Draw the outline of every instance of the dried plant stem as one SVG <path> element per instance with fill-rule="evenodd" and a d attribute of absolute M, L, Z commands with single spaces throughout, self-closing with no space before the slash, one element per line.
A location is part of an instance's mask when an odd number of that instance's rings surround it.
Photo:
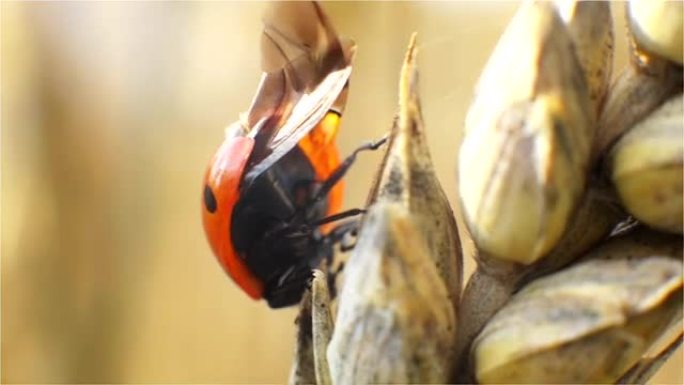
<path fill-rule="evenodd" d="M 315 271 L 311 289 L 312 295 L 312 315 L 313 337 L 313 349 L 315 370 L 316 384 L 321 385 L 327 385 L 331 384 L 331 380 L 330 371 L 327 358 L 327 348 L 332 336 L 334 326 L 330 306 L 330 296 L 325 275 L 320 271 Z"/>
<path fill-rule="evenodd" d="M 456 343 L 456 358 L 457 366 L 453 378 L 462 383 L 472 383 L 474 379 L 472 373 L 472 363 L 468 359 L 472 342 L 482 328 L 498 309 L 502 307 L 512 294 L 517 284 L 517 279 L 511 279 L 511 272 L 517 270 L 512 265 L 502 263 L 498 274 L 479 265 L 470 277 L 462 295 L 462 300 L 460 305 L 458 322 L 459 328 Z"/>

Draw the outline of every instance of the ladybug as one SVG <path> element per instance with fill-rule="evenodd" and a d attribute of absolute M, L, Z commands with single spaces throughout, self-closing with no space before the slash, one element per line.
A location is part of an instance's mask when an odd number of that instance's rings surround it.
<path fill-rule="evenodd" d="M 331 227 L 332 222 L 361 213 L 359 209 L 341 212 L 343 186 L 340 180 L 359 151 L 377 148 L 383 141 L 362 146 L 341 162 L 335 140 L 346 98 L 355 44 L 338 37 L 318 3 L 282 2 L 271 5 L 265 15 L 262 37 L 262 77 L 255 97 L 248 111 L 226 129 L 226 137 L 209 164 L 204 177 L 202 208 L 203 225 L 212 250 L 228 275 L 253 299 L 265 299 L 271 308 L 280 308 L 298 303 L 312 276 L 312 270 L 325 260 L 332 262 L 333 248 L 352 227 L 349 223 Z"/>

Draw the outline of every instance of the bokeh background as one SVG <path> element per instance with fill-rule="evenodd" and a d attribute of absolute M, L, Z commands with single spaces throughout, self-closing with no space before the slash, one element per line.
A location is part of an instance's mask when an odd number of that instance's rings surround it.
<path fill-rule="evenodd" d="M 248 106 L 260 76 L 259 61 L 260 14 L 265 4 L 246 2 L 77 2 L 33 3 L 2 1 L 2 383 L 282 383 L 287 379 L 293 346 L 295 309 L 272 311 L 263 303 L 251 301 L 229 281 L 206 245 L 200 221 L 201 178 L 207 162 L 222 139 L 223 128 Z M 481 68 L 518 4 L 511 2 L 438 2 L 366 3 L 324 3 L 338 31 L 359 43 L 349 100 L 338 141 L 343 155 L 365 140 L 381 137 L 389 127 L 396 107 L 398 74 L 410 33 L 418 30 L 422 97 L 429 142 L 440 179 L 455 208 L 455 160 L 464 116 Z M 380 155 L 364 153 L 347 178 L 346 208 L 362 206 Z M 681 349 L 652 382 L 682 383 Z M 616 3 L 616 73 L 625 63 L 623 9 Z M 467 273 L 472 270 L 472 260 L 466 260 Z"/>

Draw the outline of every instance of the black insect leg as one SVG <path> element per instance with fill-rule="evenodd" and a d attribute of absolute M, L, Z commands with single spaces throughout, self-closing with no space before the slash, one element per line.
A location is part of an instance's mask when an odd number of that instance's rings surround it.
<path fill-rule="evenodd" d="M 348 171 L 356 159 L 357 153 L 368 150 L 375 151 L 386 142 L 389 137 L 386 136 L 375 142 L 369 142 L 355 149 L 331 174 L 323 183 L 311 200 L 308 207 L 315 207 L 317 203 L 325 198 L 332 189 Z"/>
<path fill-rule="evenodd" d="M 268 282 L 264 293 L 264 297 L 271 308 L 280 308 L 293 305 L 300 301 L 302 294 L 310 285 L 313 274 L 312 270 L 306 266 L 292 267 L 276 280 Z"/>
<path fill-rule="evenodd" d="M 310 224 L 313 226 L 320 226 L 328 223 L 333 222 L 350 217 L 359 215 L 364 214 L 367 210 L 355 208 L 338 213 L 321 219 Z"/>
<path fill-rule="evenodd" d="M 336 296 L 335 279 L 342 269 L 343 263 L 337 269 L 333 269 L 334 246 L 342 241 L 347 233 L 357 230 L 357 220 L 341 224 L 325 235 L 321 234 L 317 228 L 322 225 L 365 213 L 363 209 L 352 209 L 313 221 L 315 211 L 320 209 L 320 202 L 324 200 L 332 189 L 341 179 L 353 164 L 359 151 L 376 150 L 387 141 L 387 136 L 376 142 L 368 143 L 357 148 L 338 166 L 302 208 L 296 211 L 294 215 L 270 230 L 256 242 L 258 250 L 251 251 L 253 265 L 265 267 L 262 275 L 267 275 L 264 296 L 270 307 L 277 308 L 295 304 L 311 281 L 313 268 L 317 268 L 322 260 L 326 260 L 329 291 L 332 297 Z M 291 266 L 281 270 L 280 266 Z M 299 256 L 295 260 L 289 256 Z M 279 264 L 274 265 L 274 258 Z"/>
<path fill-rule="evenodd" d="M 336 289 L 335 280 L 337 276 L 341 271 L 344 265 L 342 263 L 336 270 L 332 270 L 334 253 L 333 249 L 335 244 L 339 243 L 342 251 L 347 251 L 354 246 L 342 243 L 345 236 L 352 232 L 356 232 L 358 225 L 358 221 L 351 221 L 337 226 L 329 233 L 322 238 L 321 243 L 321 250 L 324 250 L 324 258 L 326 259 L 328 283 L 329 290 L 332 298 L 336 296 Z M 331 174 L 323 183 L 319 189 L 307 205 L 307 210 L 315 208 L 319 202 L 325 198 L 351 167 L 355 161 L 358 153 L 368 150 L 375 151 L 388 140 L 387 135 L 381 139 L 375 142 L 367 143 L 355 149 Z M 365 213 L 365 210 L 356 208 L 335 214 L 308 224 L 313 227 L 317 227 L 325 224 Z"/>
<path fill-rule="evenodd" d="M 323 241 L 331 245 L 334 245 L 342 242 L 347 234 L 354 233 L 357 231 L 359 220 L 352 220 L 341 224 L 332 229 L 329 233 L 325 235 Z"/>

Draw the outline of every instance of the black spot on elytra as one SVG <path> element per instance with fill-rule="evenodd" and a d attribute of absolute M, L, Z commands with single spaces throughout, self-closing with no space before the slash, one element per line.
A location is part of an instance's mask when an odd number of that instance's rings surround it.
<path fill-rule="evenodd" d="M 212 213 L 216 212 L 217 208 L 217 204 L 216 199 L 213 192 L 209 186 L 205 184 L 204 193 L 204 203 L 207 210 L 211 213 Z"/>

